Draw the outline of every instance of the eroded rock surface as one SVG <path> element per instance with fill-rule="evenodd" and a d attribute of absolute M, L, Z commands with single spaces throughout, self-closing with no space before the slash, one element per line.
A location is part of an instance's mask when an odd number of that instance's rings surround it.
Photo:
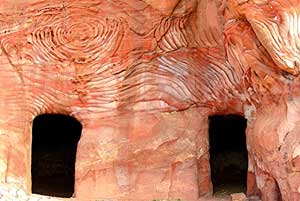
<path fill-rule="evenodd" d="M 76 171 L 75 197 L 80 200 L 114 199 L 130 200 L 172 199 L 195 200 L 212 193 L 208 148 L 208 116 L 215 114 L 242 114 L 248 119 L 247 144 L 249 155 L 248 180 L 248 196 L 259 194 L 263 200 L 271 201 L 280 200 L 293 201 L 300 200 L 300 184 L 299 99 L 299 71 L 300 3 L 296 0 L 163 0 L 88 0 L 42 1 L 38 0 L 16 1 L 0 0 L 0 182 L 2 186 L 11 185 L 16 189 L 23 189 L 27 194 L 31 194 L 31 129 L 33 119 L 40 114 L 57 113 L 73 116 L 83 124 L 83 132 L 78 147 Z"/>

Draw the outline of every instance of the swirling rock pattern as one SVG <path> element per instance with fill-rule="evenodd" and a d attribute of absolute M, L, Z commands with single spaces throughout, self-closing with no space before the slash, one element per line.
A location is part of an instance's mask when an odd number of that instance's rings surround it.
<path fill-rule="evenodd" d="M 150 0 L 65 0 L 43 1 L 39 0 L 17 1 L 0 0 L 0 184 L 25 189 L 30 195 L 30 153 L 32 120 L 38 115 L 45 113 L 56 113 L 72 115 L 83 124 L 83 134 L 78 146 L 75 193 L 78 200 L 108 198 L 126 200 L 167 198 L 194 200 L 212 193 L 209 166 L 207 125 L 209 115 L 234 113 L 244 115 L 248 120 L 247 139 L 249 155 L 248 194 L 260 193 L 263 200 L 300 200 L 298 123 L 299 119 L 299 75 L 300 67 L 299 52 L 300 2 L 296 0 Z"/>

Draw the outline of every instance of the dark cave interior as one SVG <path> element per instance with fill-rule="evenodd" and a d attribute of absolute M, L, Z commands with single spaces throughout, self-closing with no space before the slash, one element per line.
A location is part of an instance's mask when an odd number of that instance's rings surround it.
<path fill-rule="evenodd" d="M 247 179 L 248 155 L 246 145 L 246 139 L 245 130 L 247 126 L 247 120 L 243 116 L 237 115 L 217 115 L 209 117 L 209 133 L 210 153 L 211 175 L 213 185 L 214 195 L 228 194 L 246 191 Z"/>
<path fill-rule="evenodd" d="M 72 197 L 74 191 L 75 165 L 77 145 L 81 135 L 82 127 L 81 123 L 74 118 L 69 116 L 57 114 L 45 114 L 36 117 L 33 122 L 32 133 L 32 161 L 31 165 L 32 183 L 32 193 L 50 196 L 63 197 Z"/>

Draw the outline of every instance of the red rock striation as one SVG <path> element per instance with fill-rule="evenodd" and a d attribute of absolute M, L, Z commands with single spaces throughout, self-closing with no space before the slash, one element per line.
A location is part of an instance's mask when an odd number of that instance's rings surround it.
<path fill-rule="evenodd" d="M 16 1 L 0 0 L 0 186 L 24 190 L 29 196 L 31 192 L 31 131 L 33 119 L 40 114 L 55 113 L 70 115 L 79 120 L 83 126 L 82 136 L 79 142 L 76 163 L 75 197 L 79 200 L 91 199 L 134 200 L 171 199 L 195 200 L 212 193 L 208 148 L 208 116 L 216 114 L 240 114 L 247 118 L 247 146 L 249 154 L 248 185 L 248 196 L 260 192 L 262 200 L 269 201 L 281 200 L 290 201 L 300 200 L 300 144 L 299 140 L 300 102 L 299 96 L 300 4 L 298 0 L 134 0 L 64 0 L 38 0 Z M 22 190 L 22 199 L 29 199 Z"/>

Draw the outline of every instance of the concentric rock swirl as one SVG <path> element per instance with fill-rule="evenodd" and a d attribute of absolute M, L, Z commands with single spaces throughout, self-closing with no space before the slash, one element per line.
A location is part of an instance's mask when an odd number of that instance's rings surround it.
<path fill-rule="evenodd" d="M 45 26 L 35 29 L 31 34 L 28 39 L 33 45 L 33 52 L 31 56 L 37 57 L 33 60 L 42 62 L 45 61 L 52 63 L 67 61 L 77 63 L 91 63 L 107 56 L 115 50 L 118 39 L 122 34 L 118 33 L 121 31 L 120 22 L 114 19 L 103 19 L 95 14 L 87 13 L 82 13 L 81 11 L 77 11 L 77 13 L 67 14 L 67 16 L 63 18 L 52 20 L 47 20 L 52 23 Z"/>

